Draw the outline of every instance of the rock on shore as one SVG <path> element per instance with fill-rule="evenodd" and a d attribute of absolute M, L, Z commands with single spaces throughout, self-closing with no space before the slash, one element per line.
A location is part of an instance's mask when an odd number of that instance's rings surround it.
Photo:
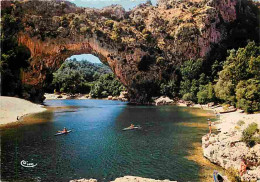
<path fill-rule="evenodd" d="M 117 178 L 113 181 L 110 182 L 178 182 L 176 181 L 172 181 L 165 179 L 167 180 L 158 180 L 147 178 L 138 177 L 134 176 L 123 176 L 125 177 L 121 177 Z M 95 179 L 80 179 L 76 180 L 70 180 L 70 182 L 97 182 L 97 180 Z"/>
<path fill-rule="evenodd" d="M 154 101 L 156 106 L 157 105 L 165 105 L 172 104 L 174 101 L 168 97 L 162 96 L 158 98 L 157 97 Z"/>
<path fill-rule="evenodd" d="M 242 157 L 245 157 L 247 161 L 247 165 L 248 169 L 245 174 L 241 178 L 242 180 L 247 181 L 255 181 L 260 180 L 260 143 L 251 148 L 247 147 L 245 143 L 241 141 L 242 132 L 249 124 L 254 122 L 258 124 L 258 128 L 260 125 L 260 114 L 255 114 L 249 115 L 237 112 L 233 113 L 224 114 L 220 116 L 220 124 L 216 125 L 217 129 L 222 132 L 217 134 L 205 135 L 202 139 L 203 155 L 212 162 L 217 164 L 226 169 L 232 168 L 238 170 L 240 170 L 241 161 Z M 241 126 L 238 126 L 237 121 L 243 121 L 246 123 Z"/>

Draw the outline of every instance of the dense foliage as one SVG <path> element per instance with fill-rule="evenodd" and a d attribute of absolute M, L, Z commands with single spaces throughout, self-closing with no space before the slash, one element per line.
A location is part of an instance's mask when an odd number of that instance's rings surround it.
<path fill-rule="evenodd" d="M 28 60 L 30 57 L 30 52 L 28 48 L 22 45 L 19 45 L 17 39 L 17 32 L 23 28 L 20 19 L 12 15 L 12 7 L 4 9 L 1 13 L 1 57 L 0 66 L 2 86 L 2 95 L 14 96 L 18 96 L 22 97 L 24 90 L 21 80 L 21 71 L 29 66 Z"/>
<path fill-rule="evenodd" d="M 172 80 L 168 82 L 162 82 L 160 86 L 160 94 L 169 96 L 170 97 L 181 97 L 185 100 L 203 104 L 216 101 L 222 103 L 233 105 L 244 110 L 249 113 L 255 112 L 260 110 L 260 47 L 254 42 L 249 42 L 246 47 L 228 51 L 228 55 L 225 61 L 221 62 L 217 60 L 209 67 L 204 63 L 202 59 L 192 60 L 185 61 L 180 68 L 179 76 L 177 80 Z M 210 70 L 210 74 L 206 73 Z"/>
<path fill-rule="evenodd" d="M 53 75 L 53 80 L 52 82 L 54 86 L 56 91 L 64 92 L 69 93 L 90 93 L 92 97 L 106 97 L 110 95 L 114 96 L 119 95 L 123 88 L 122 84 L 117 80 L 116 80 L 109 67 L 105 65 L 101 64 L 96 64 L 91 63 L 86 60 L 80 61 L 74 60 L 69 60 L 65 61 L 62 65 Z"/>
<path fill-rule="evenodd" d="M 260 110 L 260 46 L 257 46 L 254 42 L 250 42 L 245 48 L 241 48 L 236 51 L 235 50 L 231 50 L 224 64 L 223 70 L 219 72 L 219 79 L 215 86 L 216 96 L 223 101 L 243 109 L 247 112 L 252 112 Z"/>
<path fill-rule="evenodd" d="M 251 123 L 242 133 L 242 141 L 244 141 L 247 145 L 251 147 L 258 143 L 260 143 L 260 137 L 258 131 L 259 133 L 258 126 L 256 123 Z"/>
<path fill-rule="evenodd" d="M 122 84 L 116 79 L 115 78 L 114 74 L 110 73 L 111 74 L 105 74 L 100 76 L 99 79 L 95 82 L 94 83 L 91 88 L 91 92 L 90 93 L 92 97 L 101 98 L 106 97 L 110 95 L 113 96 L 117 96 L 119 95 L 121 91 L 125 90 Z"/>

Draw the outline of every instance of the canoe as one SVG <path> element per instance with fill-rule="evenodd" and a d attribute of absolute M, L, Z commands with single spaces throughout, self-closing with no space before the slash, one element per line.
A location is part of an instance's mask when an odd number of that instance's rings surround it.
<path fill-rule="evenodd" d="M 214 170 L 213 175 L 214 182 L 224 182 L 225 181 L 223 176 L 219 173 L 216 171 L 215 172 Z"/>
<path fill-rule="evenodd" d="M 67 132 L 59 132 L 54 135 L 57 136 L 70 133 L 72 130 L 68 130 Z"/>
<path fill-rule="evenodd" d="M 141 128 L 140 126 L 137 126 L 132 128 L 130 127 L 124 128 L 123 131 L 132 130 L 142 129 Z"/>

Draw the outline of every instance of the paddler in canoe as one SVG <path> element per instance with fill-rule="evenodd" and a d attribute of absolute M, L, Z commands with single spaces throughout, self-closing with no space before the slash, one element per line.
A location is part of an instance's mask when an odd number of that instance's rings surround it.
<path fill-rule="evenodd" d="M 64 127 L 62 131 L 58 131 L 58 133 L 67 133 L 68 131 L 66 127 Z"/>
<path fill-rule="evenodd" d="M 141 129 L 141 127 L 139 125 L 135 126 L 136 125 L 132 124 L 128 127 L 123 129 L 123 131 L 130 130 Z"/>
<path fill-rule="evenodd" d="M 129 128 L 133 129 L 134 127 L 134 125 L 132 123 Z"/>

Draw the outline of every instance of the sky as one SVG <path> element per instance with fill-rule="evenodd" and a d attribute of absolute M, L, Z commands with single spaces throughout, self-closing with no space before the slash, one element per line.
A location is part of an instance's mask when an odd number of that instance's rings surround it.
<path fill-rule="evenodd" d="M 137 5 L 141 3 L 145 3 L 147 1 L 145 0 L 68 0 L 73 3 L 80 7 L 100 8 L 102 8 L 106 6 L 109 6 L 113 4 L 119 4 L 123 6 L 126 10 L 128 10 L 135 7 Z M 151 2 L 154 4 L 152 5 L 156 5 L 157 0 L 151 0 Z"/>
<path fill-rule="evenodd" d="M 132 8 L 141 3 L 144 3 L 148 0 L 68 0 L 73 3 L 80 7 L 101 8 L 114 4 L 119 4 L 123 6 L 126 10 L 128 10 Z M 68 59 L 72 59 L 76 58 L 78 60 L 76 61 L 87 60 L 93 63 L 101 63 L 101 62 L 98 57 L 95 56 L 90 54 L 82 54 L 80 55 L 75 55 L 68 58 Z M 151 0 L 154 6 L 155 5 L 157 0 Z"/>
<path fill-rule="evenodd" d="M 68 59 L 72 59 L 76 58 L 78 60 L 76 61 L 87 60 L 92 63 L 101 63 L 101 62 L 98 57 L 95 56 L 91 54 L 83 54 L 79 55 L 74 55 L 68 58 Z"/>

